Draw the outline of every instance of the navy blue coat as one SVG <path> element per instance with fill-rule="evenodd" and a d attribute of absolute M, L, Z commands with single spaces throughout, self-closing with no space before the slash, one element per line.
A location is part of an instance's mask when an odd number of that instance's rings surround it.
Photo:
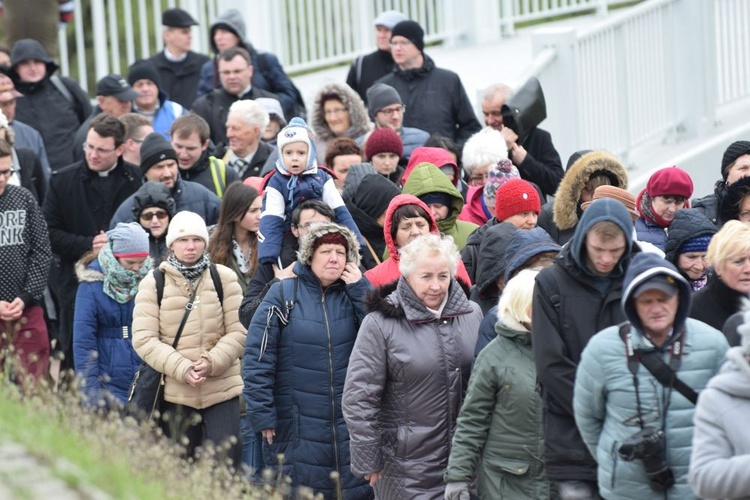
<path fill-rule="evenodd" d="M 339 280 L 323 292 L 319 281 L 308 265 L 297 262 L 293 268 L 299 280 L 287 279 L 273 285 L 253 317 L 248 333 L 243 366 L 244 389 L 247 411 L 253 429 L 257 432 L 267 429 L 275 429 L 273 445 L 263 441 L 264 461 L 269 466 L 277 465 L 277 454 L 284 453 L 283 473 L 291 476 L 294 486 L 304 485 L 324 494 L 326 498 L 334 497 L 335 490 L 329 476 L 332 471 L 339 471 L 345 498 L 365 498 L 372 493 L 367 482 L 354 476 L 350 470 L 349 433 L 340 408 L 346 373 L 359 326 L 366 314 L 363 297 L 370 284 L 364 277 L 356 283 L 348 285 Z M 287 325 L 281 329 L 278 317 L 268 315 L 275 308 L 285 312 L 281 297 L 282 285 L 285 302 L 294 300 Z"/>
<path fill-rule="evenodd" d="M 120 304 L 103 292 L 103 275 L 99 263 L 95 258 L 85 270 L 79 264 L 78 273 L 80 283 L 77 294 L 74 321 L 73 348 L 76 372 L 83 379 L 84 385 L 83 390 L 89 403 L 97 406 L 117 404 L 125 404 L 132 379 L 141 362 L 140 358 L 132 347 L 132 315 L 135 301 L 131 300 L 125 304 Z"/>

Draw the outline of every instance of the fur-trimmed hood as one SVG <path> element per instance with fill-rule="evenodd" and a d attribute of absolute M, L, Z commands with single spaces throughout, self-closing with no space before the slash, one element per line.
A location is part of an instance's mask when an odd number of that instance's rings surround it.
<path fill-rule="evenodd" d="M 579 220 L 579 203 L 581 194 L 587 182 L 595 172 L 602 171 L 611 175 L 617 182 L 616 186 L 626 190 L 628 186 L 628 177 L 626 168 L 616 157 L 605 151 L 591 151 L 581 155 L 568 168 L 555 194 L 555 199 L 553 209 L 553 220 L 557 227 L 562 231 L 574 228 Z"/>
<path fill-rule="evenodd" d="M 347 85 L 342 83 L 332 83 L 322 87 L 316 94 L 311 114 L 311 119 L 310 123 L 318 141 L 329 141 L 337 137 L 331 130 L 326 122 L 323 110 L 323 97 L 331 94 L 336 95 L 343 105 L 349 112 L 350 116 L 351 126 L 345 135 L 352 138 L 355 138 L 365 134 L 370 130 L 371 126 L 365 105 L 363 101 L 359 95 Z"/>
<path fill-rule="evenodd" d="M 360 246 L 356 235 L 348 228 L 332 222 L 320 222 L 312 225 L 300 242 L 300 246 L 297 255 L 300 262 L 309 266 L 311 262 L 314 251 L 313 247 L 316 240 L 324 235 L 332 233 L 338 233 L 344 236 L 347 242 L 347 250 L 346 263 L 352 262 L 359 266 L 360 260 Z"/>
<path fill-rule="evenodd" d="M 75 270 L 79 283 L 92 282 L 104 282 L 104 275 L 97 258 L 91 251 L 82 257 L 75 265 Z"/>
<path fill-rule="evenodd" d="M 365 304 L 368 312 L 380 312 L 386 317 L 396 319 L 407 319 L 414 320 L 414 315 L 407 311 L 414 300 L 421 305 L 403 276 L 396 281 L 372 289 L 367 292 L 365 299 Z M 468 299 L 470 291 L 469 287 L 454 278 L 448 291 L 449 297 L 442 314 L 443 317 L 451 317 L 473 312 Z M 421 306 L 428 315 L 426 319 L 434 319 L 434 315 Z M 404 295 L 408 296 L 405 309 Z"/>

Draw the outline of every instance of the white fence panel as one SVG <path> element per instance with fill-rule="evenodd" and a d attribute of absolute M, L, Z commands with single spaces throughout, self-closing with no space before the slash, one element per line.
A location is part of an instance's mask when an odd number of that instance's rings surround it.
<path fill-rule="evenodd" d="M 716 42 L 716 56 L 718 75 L 718 100 L 720 104 L 725 104 L 750 95 L 750 3 L 745 0 L 714 0 Z"/>

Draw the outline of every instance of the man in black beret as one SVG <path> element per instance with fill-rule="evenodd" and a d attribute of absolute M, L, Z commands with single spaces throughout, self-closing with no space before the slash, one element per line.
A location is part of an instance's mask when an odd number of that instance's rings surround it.
<path fill-rule="evenodd" d="M 164 49 L 147 60 L 155 68 L 159 75 L 160 88 L 174 101 L 186 109 L 190 109 L 196 97 L 199 84 L 201 66 L 209 60 L 208 56 L 190 51 L 192 39 L 191 27 L 198 24 L 192 16 L 184 10 L 177 8 L 173 8 L 164 11 L 162 17 Z"/>

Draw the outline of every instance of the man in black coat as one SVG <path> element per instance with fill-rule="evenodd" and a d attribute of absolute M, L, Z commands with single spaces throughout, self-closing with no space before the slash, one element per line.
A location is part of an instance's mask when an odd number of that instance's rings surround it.
<path fill-rule="evenodd" d="M 403 125 L 424 130 L 431 134 L 439 134 L 450 139 L 461 147 L 469 137 L 481 129 L 465 90 L 457 74 L 451 71 L 436 67 L 433 60 L 424 54 L 424 32 L 421 26 L 413 20 L 399 22 L 393 29 L 391 35 L 391 52 L 396 65 L 391 73 L 378 80 L 394 88 L 400 96 L 405 106 Z"/>
<path fill-rule="evenodd" d="M 178 103 L 186 109 L 190 109 L 195 101 L 200 81 L 200 73 L 202 65 L 210 59 L 207 55 L 196 53 L 190 50 L 192 39 L 191 26 L 199 25 L 188 12 L 178 8 L 173 8 L 164 11 L 162 17 L 164 49 L 147 60 L 155 68 L 159 76 L 160 88 L 168 94 L 170 100 Z"/>
<path fill-rule="evenodd" d="M 500 131 L 505 139 L 511 161 L 517 167 L 522 178 L 537 185 L 545 196 L 554 196 L 558 186 L 564 174 L 561 159 L 552 142 L 550 133 L 539 128 L 532 129 L 525 140 L 519 145 L 517 135 L 512 129 L 503 126 L 501 108 L 512 93 L 512 89 L 508 86 L 503 84 L 497 84 L 488 88 L 484 93 L 481 104 L 485 125 Z"/>
<path fill-rule="evenodd" d="M 532 322 L 533 350 L 539 383 L 542 387 L 545 415 L 545 473 L 550 480 L 557 482 L 561 499 L 599 499 L 597 481 L 597 463 L 588 451 L 576 426 L 573 409 L 573 391 L 577 366 L 584 348 L 592 336 L 604 328 L 625 321 L 620 303 L 624 275 L 635 247 L 632 240 L 633 224 L 630 214 L 622 203 L 613 199 L 600 199 L 592 203 L 583 214 L 570 244 L 566 245 L 551 267 L 543 270 L 537 276 L 532 309 Z"/>
<path fill-rule="evenodd" d="M 376 40 L 377 50 L 369 54 L 360 56 L 351 65 L 346 81 L 349 86 L 359 94 L 367 105 L 367 90 L 380 78 L 387 75 L 393 70 L 394 62 L 391 52 L 390 42 L 391 32 L 396 24 L 407 19 L 406 15 L 394 10 L 381 12 L 376 18 L 373 23 L 376 33 Z"/>
<path fill-rule="evenodd" d="M 11 67 L 8 75 L 14 80 L 16 89 L 25 96 L 17 101 L 15 118 L 37 130 L 43 138 L 51 170 L 56 171 L 74 162 L 74 148 L 82 146 L 75 144 L 74 138 L 78 127 L 91 115 L 92 108 L 88 97 L 75 80 L 67 77 L 60 77 L 53 74 L 59 67 L 45 51 L 38 41 L 30 39 L 17 41 L 11 52 Z"/>
<path fill-rule="evenodd" d="M 222 88 L 213 90 L 195 101 L 192 111 L 206 120 L 211 130 L 211 139 L 217 147 L 227 144 L 226 129 L 226 122 L 229 108 L 234 101 L 264 97 L 273 98 L 278 100 L 276 95 L 251 85 L 253 69 L 249 53 L 245 49 L 238 47 L 231 47 L 219 53 L 218 68 Z"/>
<path fill-rule="evenodd" d="M 57 349 L 65 355 L 63 367 L 71 368 L 73 364 L 72 350 L 74 306 L 78 284 L 75 274 L 74 265 L 83 255 L 90 251 L 98 252 L 106 242 L 105 232 L 116 209 L 122 202 L 137 191 L 141 184 L 141 174 L 133 165 L 126 165 L 122 158 L 124 147 L 125 125 L 116 118 L 107 114 L 101 114 L 92 119 L 85 143 L 85 159 L 52 174 L 43 207 L 44 217 L 47 221 L 52 249 L 59 261 L 59 267 L 53 271 L 50 286 L 58 301 L 60 329 Z"/>

